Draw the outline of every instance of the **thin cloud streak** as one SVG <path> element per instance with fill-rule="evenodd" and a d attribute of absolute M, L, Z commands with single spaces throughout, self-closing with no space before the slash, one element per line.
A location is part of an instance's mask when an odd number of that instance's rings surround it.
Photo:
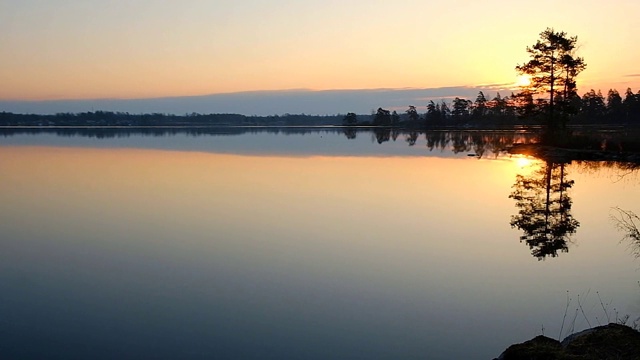
<path fill-rule="evenodd" d="M 83 100 L 33 101 L 0 101 L 0 111 L 19 113 L 50 114 L 69 112 L 74 113 L 100 110 L 104 111 L 125 112 L 136 114 L 141 113 L 186 114 L 191 113 L 235 113 L 245 115 L 281 115 L 286 113 L 295 114 L 326 115 L 343 114 L 350 112 L 361 114 L 368 114 L 380 107 L 400 110 L 412 105 L 424 110 L 430 100 L 452 99 L 458 97 L 474 100 L 480 90 L 488 97 L 494 97 L 497 90 L 502 90 L 494 86 L 460 86 L 414 89 L 371 89 L 349 90 L 310 90 L 300 89 L 292 90 L 258 91 L 216 94 L 199 96 L 155 98 L 143 99 L 105 99 Z"/>

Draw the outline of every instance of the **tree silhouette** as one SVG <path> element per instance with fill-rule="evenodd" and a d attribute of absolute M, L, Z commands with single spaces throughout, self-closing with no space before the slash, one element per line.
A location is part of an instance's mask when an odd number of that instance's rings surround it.
<path fill-rule="evenodd" d="M 343 119 L 343 125 L 348 126 L 353 126 L 357 125 L 358 121 L 357 120 L 357 116 L 355 113 L 351 112 L 349 113 L 347 113 L 345 117 Z"/>
<path fill-rule="evenodd" d="M 600 90 L 597 92 L 592 89 L 585 93 L 582 98 L 582 117 L 589 122 L 601 122 L 605 115 L 607 110 L 605 102 L 605 99 Z"/>
<path fill-rule="evenodd" d="M 457 97 L 452 101 L 452 109 L 451 114 L 459 120 L 466 120 L 469 115 L 469 112 L 472 105 L 472 101 L 468 100 Z"/>
<path fill-rule="evenodd" d="M 391 125 L 392 120 L 390 111 L 382 108 L 378 108 L 373 118 L 373 125 L 380 126 L 387 126 Z"/>
<path fill-rule="evenodd" d="M 532 118 L 540 114 L 541 110 L 536 102 L 533 97 L 534 93 L 530 90 L 526 89 L 519 93 L 514 96 L 514 99 L 516 110 L 517 115 L 521 117 Z"/>
<path fill-rule="evenodd" d="M 440 109 L 439 105 L 435 104 L 433 100 L 432 101 L 431 99 L 427 105 L 427 111 L 425 115 L 425 121 L 426 119 L 428 125 L 432 124 L 436 124 L 440 122 L 441 112 L 440 114 Z"/>
<path fill-rule="evenodd" d="M 391 120 L 391 125 L 393 126 L 397 126 L 400 122 L 400 115 L 394 110 L 391 114 L 390 118 Z"/>
<path fill-rule="evenodd" d="M 564 126 L 564 121 L 560 122 L 554 115 L 557 101 L 562 105 L 568 104 L 570 100 L 576 96 L 576 76 L 586 68 L 586 64 L 582 58 L 575 56 L 577 37 L 568 37 L 565 32 L 556 32 L 552 28 L 548 28 L 540 34 L 540 39 L 533 46 L 526 49 L 531 58 L 528 62 L 515 67 L 518 73 L 530 76 L 530 90 L 535 93 L 545 93 L 549 95 L 547 124 L 548 130 L 552 131 L 560 126 Z"/>
<path fill-rule="evenodd" d="M 625 113 L 625 120 L 627 123 L 636 119 L 640 119 L 640 91 L 635 95 L 630 88 L 627 88 L 623 102 L 623 105 Z"/>
<path fill-rule="evenodd" d="M 607 103 L 606 107 L 607 115 L 612 122 L 620 119 L 624 118 L 624 109 L 622 101 L 622 98 L 617 90 L 613 89 L 610 89 L 607 95 Z"/>
<path fill-rule="evenodd" d="M 483 117 L 485 115 L 486 111 L 486 106 L 487 100 L 483 92 L 481 90 L 478 94 L 474 103 L 472 114 L 475 118 Z"/>
<path fill-rule="evenodd" d="M 566 180 L 567 173 L 564 163 L 555 163 L 548 161 L 542 167 L 529 176 L 517 175 L 513 190 L 509 197 L 514 199 L 519 212 L 511 218 L 510 225 L 523 231 L 520 241 L 525 241 L 532 251 L 532 255 L 540 260 L 548 256 L 557 257 L 558 251 L 568 252 L 567 242 L 570 236 L 575 233 L 580 223 L 574 219 L 571 214 L 572 201 L 567 191 L 574 185 L 574 180 Z"/>
<path fill-rule="evenodd" d="M 406 114 L 408 115 L 409 121 L 414 122 L 418 122 L 420 118 L 420 115 L 419 115 L 415 106 L 411 105 L 411 107 L 410 105 L 407 111 L 406 109 Z"/>

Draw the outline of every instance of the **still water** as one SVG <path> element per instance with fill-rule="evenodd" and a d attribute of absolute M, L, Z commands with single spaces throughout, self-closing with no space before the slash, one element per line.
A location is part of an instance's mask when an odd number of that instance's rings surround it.
<path fill-rule="evenodd" d="M 230 134 L 136 133 L 84 136 L 80 133 L 13 133 L 0 139 L 0 352 L 3 358 L 34 359 L 491 359 L 511 344 L 542 334 L 553 338 L 630 315 L 629 324 L 640 315 L 640 261 L 613 219 L 617 208 L 640 213 L 639 175 L 596 163 L 549 164 L 537 159 L 494 153 L 491 144 L 522 140 L 517 136 L 473 135 L 486 140 L 482 146 L 452 135 L 396 134 L 390 138 L 367 133 L 347 134 L 326 131 L 274 132 L 253 131 Z M 546 225 L 557 241 L 550 246 L 531 240 L 536 236 L 511 224 L 546 197 L 545 189 L 521 188 L 528 179 L 530 184 L 550 184 L 551 209 Z M 524 196 L 519 205 L 513 195 L 519 189 Z"/>

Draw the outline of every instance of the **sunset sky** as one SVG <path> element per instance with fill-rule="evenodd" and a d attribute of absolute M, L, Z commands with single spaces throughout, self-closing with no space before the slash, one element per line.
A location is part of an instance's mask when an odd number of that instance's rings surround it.
<path fill-rule="evenodd" d="M 579 90 L 616 88 L 623 93 L 630 86 L 635 92 L 640 89 L 640 46 L 636 37 L 640 28 L 640 0 L 535 1 L 531 2 L 487 0 L 482 1 L 368 0 L 155 0 L 3 0 L 0 6 L 0 100 L 117 99 L 186 96 L 264 90 L 307 89 L 313 90 L 399 88 L 430 88 L 512 83 L 516 81 L 515 65 L 527 61 L 526 46 L 534 44 L 540 32 L 549 26 L 579 37 L 579 56 L 584 56 L 588 68 L 579 78 Z"/>

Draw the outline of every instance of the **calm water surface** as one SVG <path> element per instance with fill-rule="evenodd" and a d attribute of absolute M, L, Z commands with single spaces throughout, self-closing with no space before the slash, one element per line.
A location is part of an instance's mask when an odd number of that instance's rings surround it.
<path fill-rule="evenodd" d="M 572 328 L 579 330 L 631 315 L 630 322 L 640 316 L 640 262 L 615 226 L 613 206 L 640 213 L 639 176 L 596 164 L 555 164 L 485 152 L 482 157 L 468 155 L 480 149 L 447 141 L 441 149 L 421 133 L 414 146 L 408 133 L 389 140 L 360 132 L 353 140 L 339 133 L 313 132 L 292 134 L 255 132 L 224 136 L 183 134 L 103 137 L 63 136 L 51 133 L 17 134 L 0 139 L 0 354 L 14 359 L 110 359 L 114 358 L 203 359 L 492 359 L 509 345 L 542 334 L 555 338 Z M 547 228 L 564 228 L 560 245 L 520 242 L 525 230 L 509 225 L 526 207 L 508 196 L 518 190 L 518 179 L 543 184 L 550 173 L 551 194 L 562 213 L 546 223 Z M 545 187 L 527 192 L 524 203 L 534 204 L 546 196 Z M 584 312 L 575 316 L 579 298 Z M 567 295 L 571 300 L 563 326 Z"/>

